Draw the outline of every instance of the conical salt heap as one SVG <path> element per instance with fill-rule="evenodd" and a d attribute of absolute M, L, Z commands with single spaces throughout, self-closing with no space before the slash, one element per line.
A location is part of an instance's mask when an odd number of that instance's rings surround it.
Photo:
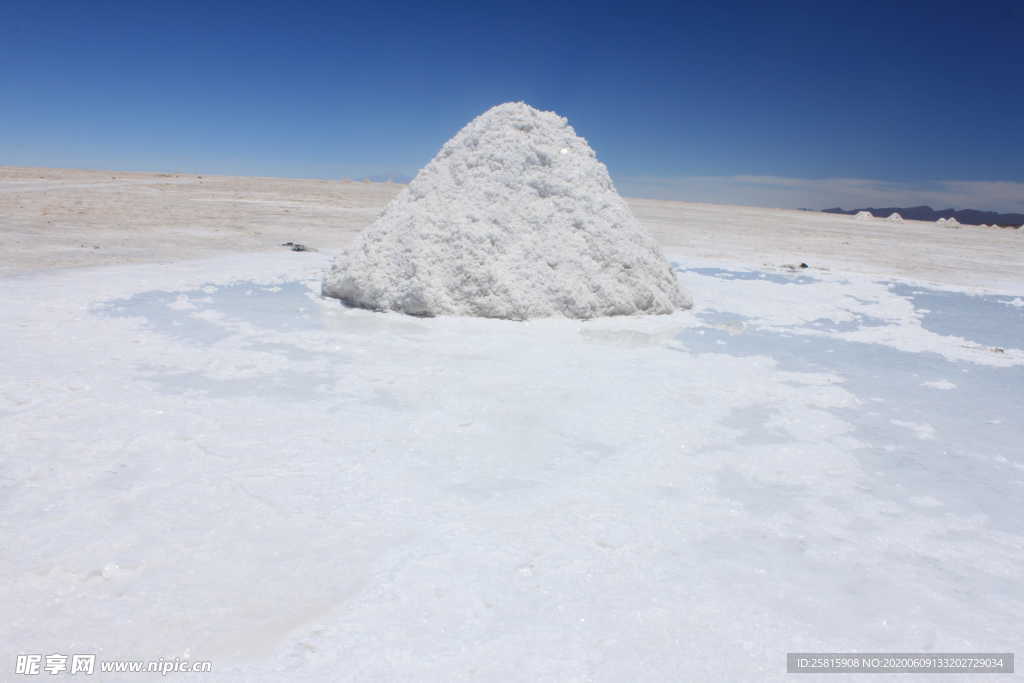
<path fill-rule="evenodd" d="M 351 306 L 423 316 L 458 315 L 513 319 L 558 316 L 573 318 L 637 314 L 664 314 L 692 306 L 653 238 L 640 224 L 615 189 L 604 165 L 563 117 L 519 103 L 506 103 L 488 110 L 457 133 L 336 262 L 323 281 L 323 293 Z"/>
<path fill-rule="evenodd" d="M 872 213 L 866 210 L 862 210 L 857 212 L 857 213 L 854 217 L 859 220 L 872 220 L 874 217 Z"/>
<path fill-rule="evenodd" d="M 888 216 L 886 220 L 890 222 L 899 223 L 903 223 L 904 221 L 903 217 L 897 212 L 893 212 Z"/>

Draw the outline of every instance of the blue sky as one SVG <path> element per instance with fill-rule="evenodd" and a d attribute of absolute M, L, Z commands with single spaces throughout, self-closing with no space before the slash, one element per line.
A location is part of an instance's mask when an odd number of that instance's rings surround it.
<path fill-rule="evenodd" d="M 591 142 L 625 194 L 708 201 L 816 207 L 870 199 L 987 202 L 974 208 L 1024 210 L 1024 1 L 977 1 L 653 2 L 377 3 L 311 2 L 183 3 L 6 1 L 0 4 L 0 164 L 320 177 L 412 175 L 468 120 L 495 104 L 513 99 L 560 112 Z"/>

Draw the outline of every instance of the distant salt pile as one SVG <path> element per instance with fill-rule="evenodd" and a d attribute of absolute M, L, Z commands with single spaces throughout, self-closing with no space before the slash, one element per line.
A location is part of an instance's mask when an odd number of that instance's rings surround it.
<path fill-rule="evenodd" d="M 862 220 L 870 220 L 874 218 L 873 214 L 871 212 L 864 210 L 856 212 L 855 219 Z"/>
<path fill-rule="evenodd" d="M 506 103 L 490 109 L 460 130 L 338 260 L 323 281 L 323 293 L 351 306 L 423 316 L 458 315 L 513 319 L 559 316 L 574 318 L 637 314 L 666 314 L 692 305 L 653 238 L 640 224 L 615 189 L 605 167 L 563 117 L 519 103 Z"/>
<path fill-rule="evenodd" d="M 945 225 L 948 227 L 959 227 L 961 225 L 955 217 L 951 217 L 945 220 Z"/>
<path fill-rule="evenodd" d="M 904 221 L 903 217 L 897 212 L 894 212 L 888 216 L 886 220 L 890 222 L 897 223 L 903 223 Z"/>

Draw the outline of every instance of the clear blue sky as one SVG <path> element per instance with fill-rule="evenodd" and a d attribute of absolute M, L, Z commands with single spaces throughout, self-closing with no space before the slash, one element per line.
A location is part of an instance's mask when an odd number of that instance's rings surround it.
<path fill-rule="evenodd" d="M 669 2 L 358 2 L 137 2 L 6 0 L 0 4 L 0 164 L 328 177 L 415 173 L 465 122 L 494 104 L 515 99 L 562 113 L 590 141 L 619 183 L 637 194 L 668 196 L 694 191 L 693 177 L 729 179 L 738 188 L 737 175 L 806 180 L 867 178 L 880 187 L 945 191 L 943 181 L 1006 182 L 1024 182 L 1024 0 L 943 1 Z"/>

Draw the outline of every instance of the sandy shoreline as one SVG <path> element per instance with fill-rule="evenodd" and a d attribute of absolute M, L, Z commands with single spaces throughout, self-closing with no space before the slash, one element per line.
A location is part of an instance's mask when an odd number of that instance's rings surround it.
<path fill-rule="evenodd" d="M 11 167 L 0 167 L 0 231 L 6 247 L 0 261 L 0 276 L 46 269 L 134 263 L 160 263 L 237 252 L 282 250 L 281 242 L 298 241 L 323 250 L 344 248 L 358 231 L 365 227 L 403 186 L 399 184 L 325 180 Z M 1019 231 L 974 228 L 951 229 L 913 220 L 897 226 L 884 221 L 860 222 L 849 217 L 812 212 L 630 198 L 629 204 L 640 220 L 673 255 L 752 266 L 805 262 L 815 267 L 925 280 L 948 285 L 1020 291 L 1024 269 L 1024 236 Z"/>

